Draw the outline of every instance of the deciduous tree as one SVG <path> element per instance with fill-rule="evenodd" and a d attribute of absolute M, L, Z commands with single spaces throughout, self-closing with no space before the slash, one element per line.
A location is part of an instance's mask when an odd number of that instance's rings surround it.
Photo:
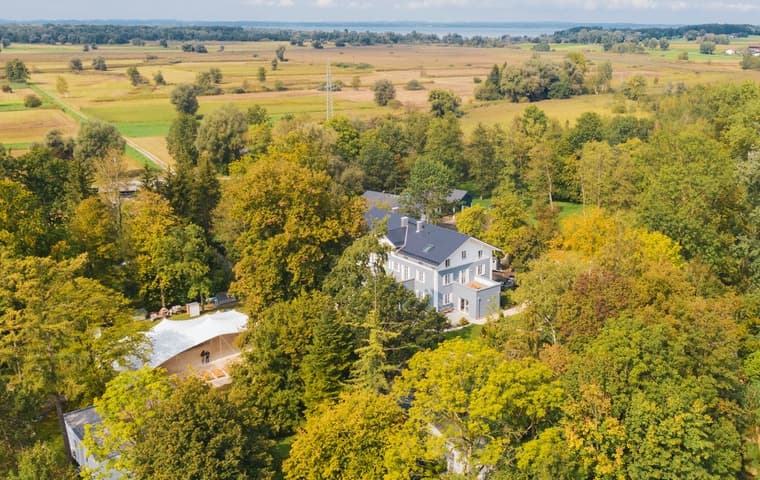
<path fill-rule="evenodd" d="M 392 397 L 359 389 L 343 394 L 337 404 L 328 404 L 308 417 L 305 426 L 296 436 L 289 455 L 283 466 L 286 479 L 318 480 L 328 478 L 369 480 L 383 477 L 387 472 L 382 460 L 392 434 L 403 423 L 404 413 Z"/>
<path fill-rule="evenodd" d="M 181 84 L 174 88 L 171 94 L 170 100 L 180 114 L 185 114 L 194 115 L 198 109 L 199 105 L 198 104 L 196 91 L 194 86 L 189 84 Z"/>
<path fill-rule="evenodd" d="M 204 156 L 215 165 L 220 172 L 227 173 L 229 164 L 240 157 L 245 146 L 245 134 L 248 130 L 245 115 L 231 104 L 222 107 L 205 116 L 203 121 L 198 129 L 195 145 L 199 155 Z"/>
<path fill-rule="evenodd" d="M 375 103 L 380 106 L 386 106 L 390 101 L 394 99 L 396 95 L 395 88 L 390 81 L 385 79 L 377 80 L 373 86 Z"/>
<path fill-rule="evenodd" d="M 453 339 L 434 350 L 420 353 L 411 360 L 408 368 L 394 384 L 392 393 L 400 401 L 407 401 L 411 404 L 405 424 L 395 432 L 385 458 L 388 479 L 400 479 L 420 475 L 430 475 L 432 467 L 446 467 L 446 457 L 451 456 L 457 466 L 455 472 L 468 478 L 510 463 L 521 444 L 534 438 L 542 430 L 558 418 L 563 399 L 563 390 L 545 365 L 532 360 L 508 361 L 498 352 L 482 345 Z"/>
<path fill-rule="evenodd" d="M 406 188 L 401 195 L 401 203 L 404 209 L 418 218 L 424 214 L 429 221 L 435 221 L 443 215 L 448 206 L 448 197 L 451 193 L 454 183 L 454 175 L 446 165 L 440 162 L 423 157 L 418 159 L 412 168 L 409 180 Z"/>
<path fill-rule="evenodd" d="M 328 175 L 288 162 L 264 158 L 252 165 L 244 175 L 225 187 L 219 209 L 218 233 L 236 263 L 234 269 L 238 278 L 231 288 L 246 299 L 246 305 L 254 313 L 271 302 L 295 297 L 301 291 L 317 288 L 329 271 L 337 256 L 363 229 L 361 201 L 343 196 Z"/>

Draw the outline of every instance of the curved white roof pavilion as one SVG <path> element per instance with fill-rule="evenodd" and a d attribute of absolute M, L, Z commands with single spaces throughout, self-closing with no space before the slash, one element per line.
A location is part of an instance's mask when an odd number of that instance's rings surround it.
<path fill-rule="evenodd" d="M 146 334 L 152 346 L 152 351 L 147 364 L 154 368 L 159 366 L 179 354 L 196 346 L 222 335 L 237 334 L 241 332 L 246 328 L 248 317 L 244 314 L 234 310 L 216 312 L 188 320 L 171 320 L 165 319 L 153 327 Z"/>

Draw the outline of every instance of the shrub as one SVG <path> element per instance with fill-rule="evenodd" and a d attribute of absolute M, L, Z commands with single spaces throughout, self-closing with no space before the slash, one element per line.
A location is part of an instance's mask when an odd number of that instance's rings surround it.
<path fill-rule="evenodd" d="M 274 89 L 277 91 L 283 91 L 287 90 L 287 89 L 283 81 L 281 80 L 277 80 L 274 84 Z"/>
<path fill-rule="evenodd" d="M 69 62 L 69 69 L 73 72 L 79 72 L 83 70 L 83 66 L 81 60 L 78 58 L 72 58 Z"/>
<path fill-rule="evenodd" d="M 1 88 L 3 93 L 12 93 L 13 91 L 11 86 L 6 84 L 3 84 Z"/>
<path fill-rule="evenodd" d="M 646 95 L 647 81 L 642 75 L 635 75 L 623 84 L 621 91 L 625 97 L 631 100 L 638 100 L 642 98 Z"/>
<path fill-rule="evenodd" d="M 684 51 L 683 51 L 679 53 L 677 57 L 678 60 L 683 60 L 685 61 L 689 59 L 689 57 L 688 52 Z"/>
<path fill-rule="evenodd" d="M 613 105 L 611 109 L 613 113 L 618 114 L 625 114 L 627 110 L 626 109 L 626 105 L 623 103 L 618 103 Z"/>
<path fill-rule="evenodd" d="M 30 94 L 24 97 L 24 105 L 29 108 L 34 108 L 38 107 L 42 105 L 42 101 L 41 100 L 37 95 L 33 94 Z"/>
<path fill-rule="evenodd" d="M 547 52 L 551 50 L 549 43 L 545 42 L 541 42 L 532 46 L 532 50 L 534 51 L 543 52 Z"/>
<path fill-rule="evenodd" d="M 704 41 L 700 43 L 700 53 L 703 54 L 712 55 L 714 52 L 716 44 L 714 42 L 708 41 Z"/>
<path fill-rule="evenodd" d="M 332 82 L 330 91 L 342 91 L 342 89 L 344 85 L 342 81 L 341 80 L 337 80 L 333 82 Z M 319 91 L 326 91 L 327 87 L 326 82 L 323 82 L 318 88 Z"/>
<path fill-rule="evenodd" d="M 423 85 L 417 80 L 413 79 L 408 82 L 407 83 L 404 88 L 411 91 L 422 90 L 424 89 Z"/>
<path fill-rule="evenodd" d="M 95 57 L 92 62 L 92 66 L 94 70 L 101 71 L 107 71 L 107 65 L 104 57 L 101 56 Z"/>

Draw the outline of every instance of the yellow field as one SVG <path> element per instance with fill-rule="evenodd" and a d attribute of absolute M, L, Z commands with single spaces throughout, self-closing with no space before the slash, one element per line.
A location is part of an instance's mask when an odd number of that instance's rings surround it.
<path fill-rule="evenodd" d="M 31 110 L 7 112 L 0 113 L 0 143 L 7 144 L 27 143 L 43 140 L 46 133 L 54 129 L 58 129 L 65 135 L 76 135 L 78 128 L 78 124 L 64 113 L 58 110 L 43 109 L 41 110 Z"/>
<path fill-rule="evenodd" d="M 503 101 L 486 103 L 473 100 L 474 77 L 484 78 L 494 64 L 523 62 L 534 54 L 528 45 L 505 48 L 478 48 L 432 45 L 411 46 L 405 45 L 314 49 L 287 45 L 287 60 L 272 72 L 271 63 L 278 42 L 224 43 L 224 52 L 219 52 L 219 43 L 207 43 L 208 54 L 184 53 L 176 43 L 166 49 L 156 46 L 101 46 L 98 50 L 85 53 L 75 46 L 12 45 L 0 53 L 0 63 L 18 56 L 32 69 L 32 82 L 84 117 L 100 119 L 115 123 L 124 134 L 161 159 L 169 159 L 163 139 L 175 114 L 168 96 L 176 83 L 193 82 L 198 72 L 217 66 L 225 77 L 220 87 L 226 91 L 247 85 L 247 93 L 200 97 L 200 113 L 205 114 L 226 103 L 233 103 L 243 110 L 254 104 L 264 105 L 275 118 L 287 114 L 308 115 L 318 119 L 324 117 L 325 95 L 316 89 L 324 80 L 326 64 L 332 63 L 333 81 L 340 80 L 347 86 L 334 94 L 335 113 L 352 117 L 364 117 L 395 112 L 391 108 L 374 106 L 371 85 L 378 79 L 389 79 L 396 85 L 398 99 L 405 108 L 426 109 L 428 90 L 435 88 L 450 89 L 462 98 L 464 107 L 463 128 L 468 132 L 478 123 L 508 123 L 528 105 Z M 555 45 L 553 51 L 540 54 L 558 62 L 571 50 L 581 50 L 592 63 L 611 61 L 614 69 L 613 89 L 634 74 L 645 75 L 651 92 L 661 91 L 669 83 L 683 82 L 689 85 L 722 81 L 760 80 L 760 72 L 740 70 L 738 55 L 700 55 L 697 42 L 674 42 L 668 52 L 651 51 L 646 54 L 618 54 L 602 52 L 600 46 Z M 19 110 L 17 105 L 23 96 L 0 94 L 0 142 L 17 144 L 39 140 L 49 129 L 56 128 L 73 135 L 77 128 L 75 121 L 58 110 Z M 609 94 L 539 102 L 537 106 L 562 122 L 572 122 L 584 110 L 609 115 L 624 103 L 627 112 L 643 116 L 634 104 Z M 160 70 L 169 85 L 157 88 L 151 86 L 131 87 L 124 72 L 131 65 L 137 66 L 143 76 L 149 79 Z M 95 72 L 89 66 L 96 55 L 106 57 L 108 72 Z M 76 74 L 68 72 L 68 61 L 74 57 L 81 58 L 86 71 Z M 69 93 L 63 97 L 54 90 L 57 76 L 62 76 L 68 81 Z M 412 79 L 418 79 L 426 90 L 408 92 L 402 86 Z M 760 42 L 757 38 L 736 40 L 730 47 L 740 49 L 744 44 Z M 262 65 L 267 71 L 266 82 L 259 82 L 256 74 Z M 356 75 L 363 86 L 356 91 L 349 86 Z M 286 91 L 272 91 L 276 80 L 285 83 Z M 681 51 L 689 52 L 690 61 L 676 60 Z M 718 45 L 718 51 L 723 52 L 727 47 Z M 146 54 L 157 57 L 148 61 Z"/>

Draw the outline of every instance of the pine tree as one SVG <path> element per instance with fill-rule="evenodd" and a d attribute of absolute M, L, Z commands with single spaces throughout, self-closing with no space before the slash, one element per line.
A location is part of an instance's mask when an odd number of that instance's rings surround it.
<path fill-rule="evenodd" d="M 357 359 L 354 363 L 352 370 L 352 380 L 357 387 L 378 392 L 388 392 L 389 385 L 386 374 L 393 370 L 393 366 L 388 364 L 385 348 L 385 342 L 399 335 L 382 329 L 377 308 L 373 308 L 366 317 L 365 326 L 368 330 L 368 336 L 365 346 L 356 349 Z"/>
<path fill-rule="evenodd" d="M 195 174 L 192 180 L 189 203 L 189 213 L 191 221 L 200 226 L 208 233 L 212 225 L 212 214 L 218 203 L 221 197 L 221 186 L 216 173 L 216 169 L 211 161 L 204 157 L 199 160 L 199 164 L 195 169 Z"/>
<path fill-rule="evenodd" d="M 348 375 L 353 347 L 352 335 L 348 328 L 336 318 L 335 312 L 325 312 L 314 326 L 313 337 L 313 342 L 308 349 L 308 353 L 304 358 L 301 373 L 305 387 L 303 400 L 308 410 L 318 406 L 324 400 L 333 400 L 341 390 Z"/>

